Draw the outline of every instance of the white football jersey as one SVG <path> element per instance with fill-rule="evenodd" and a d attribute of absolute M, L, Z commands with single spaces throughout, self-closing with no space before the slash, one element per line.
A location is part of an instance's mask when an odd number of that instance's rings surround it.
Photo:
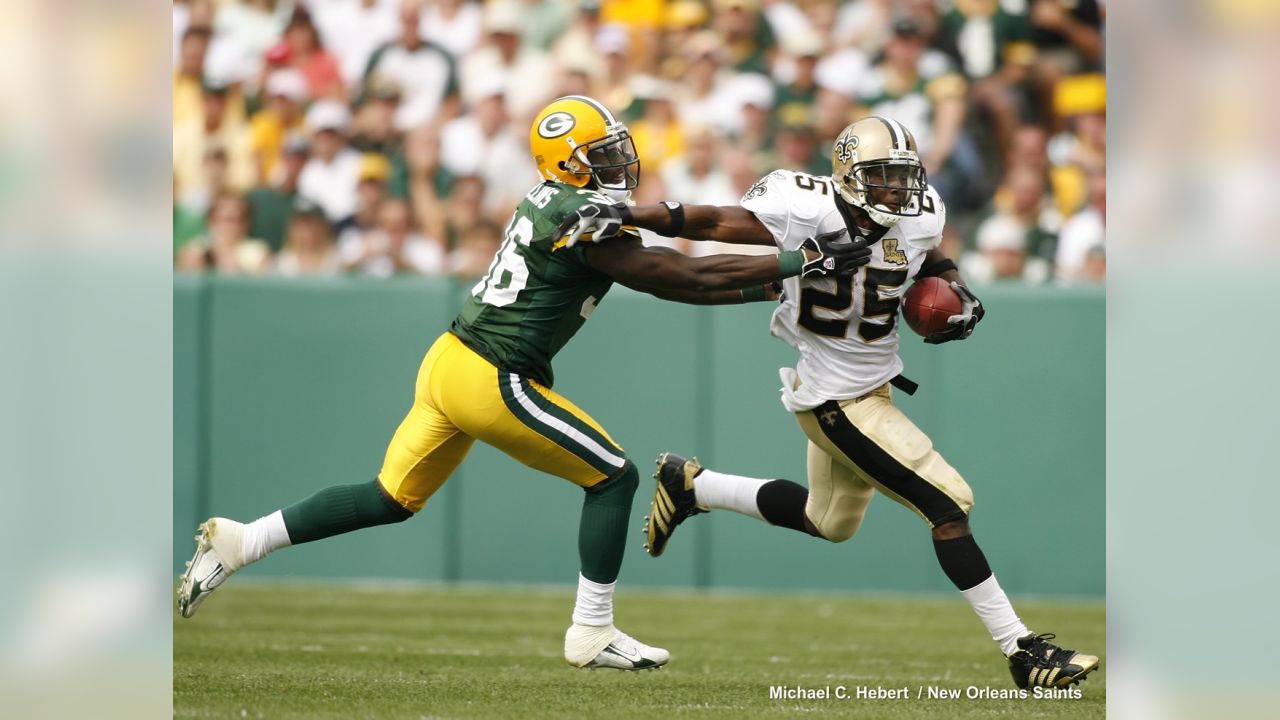
<path fill-rule="evenodd" d="M 783 368 L 783 403 L 792 413 L 810 409 L 826 401 L 860 397 L 902 372 L 902 362 L 898 355 L 898 315 L 902 295 L 922 265 L 927 252 L 940 244 L 945 220 L 945 207 L 931 185 L 926 192 L 921 216 L 904 218 L 872 246 L 871 261 L 848 278 L 785 279 L 784 300 L 771 317 L 771 333 L 799 350 L 801 357 L 796 369 Z M 740 205 L 754 214 L 771 233 L 782 251 L 798 249 L 807 238 L 846 227 L 835 204 L 836 192 L 832 178 L 779 169 L 759 180 L 743 197 Z"/>

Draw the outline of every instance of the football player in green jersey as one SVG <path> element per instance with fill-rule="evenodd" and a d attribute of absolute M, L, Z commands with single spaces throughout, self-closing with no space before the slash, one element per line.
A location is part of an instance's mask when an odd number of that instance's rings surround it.
<path fill-rule="evenodd" d="M 178 605 L 186 618 L 235 571 L 277 549 L 363 528 L 408 520 L 442 486 L 478 438 L 529 466 L 573 482 L 585 490 L 578 541 L 581 566 L 573 623 L 565 634 L 565 659 L 574 666 L 636 670 L 661 666 L 670 658 L 667 650 L 642 644 L 613 627 L 613 599 L 638 472 L 623 450 L 596 421 L 553 389 L 552 357 L 570 340 L 615 281 L 667 299 L 704 305 L 771 299 L 770 283 L 792 276 L 846 276 L 869 260 L 868 245 L 832 236 L 812 238 L 800 248 L 772 256 L 723 255 L 693 258 L 666 249 L 643 247 L 635 230 L 613 231 L 611 239 L 570 247 L 560 227 L 567 221 L 626 198 L 639 181 L 639 163 L 629 131 L 602 104 L 582 96 L 557 99 L 539 113 L 530 131 L 531 149 L 542 180 L 517 207 L 487 275 L 475 287 L 452 326 L 430 347 L 417 377 L 414 404 L 390 441 L 380 473 L 372 482 L 332 487 L 247 524 L 215 516 L 201 525 L 196 551 L 178 589 Z"/>

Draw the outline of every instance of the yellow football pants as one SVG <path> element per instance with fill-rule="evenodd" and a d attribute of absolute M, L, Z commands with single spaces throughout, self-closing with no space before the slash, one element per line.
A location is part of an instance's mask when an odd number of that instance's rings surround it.
<path fill-rule="evenodd" d="M 477 439 L 496 447 L 527 466 L 568 480 L 582 487 L 591 487 L 626 468 L 625 453 L 596 421 L 564 397 L 534 381 L 501 370 L 461 342 L 454 334 L 446 331 L 429 349 L 417 375 L 414 403 L 389 444 L 378 479 L 388 494 L 404 507 L 416 513 L 445 482 Z"/>

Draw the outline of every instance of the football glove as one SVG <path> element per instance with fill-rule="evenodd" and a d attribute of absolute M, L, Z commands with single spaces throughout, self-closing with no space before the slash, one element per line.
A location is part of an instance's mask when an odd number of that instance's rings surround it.
<path fill-rule="evenodd" d="M 567 234 L 566 247 L 573 247 L 586 234 L 591 241 L 600 242 L 622 235 L 623 226 L 632 222 L 632 214 L 628 206 L 624 204 L 603 205 L 595 203 L 588 203 L 579 208 L 564 220 L 557 229 L 557 233 L 562 237 Z"/>
<path fill-rule="evenodd" d="M 817 253 L 818 257 L 805 263 L 800 275 L 804 278 L 846 276 L 870 261 L 871 251 L 868 241 L 860 236 L 857 240 L 848 240 L 847 229 L 842 228 L 805 239 L 800 248 Z"/>
<path fill-rule="evenodd" d="M 985 310 L 980 301 L 967 287 L 957 282 L 951 282 L 950 286 L 960 297 L 962 301 L 962 313 L 948 317 L 949 329 L 933 333 L 926 337 L 924 342 L 930 344 L 939 344 L 955 340 L 967 339 L 973 332 L 977 324 L 985 316 Z"/>

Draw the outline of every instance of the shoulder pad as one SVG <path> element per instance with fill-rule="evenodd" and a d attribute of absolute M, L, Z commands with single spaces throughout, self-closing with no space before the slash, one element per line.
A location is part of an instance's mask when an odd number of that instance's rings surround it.
<path fill-rule="evenodd" d="M 919 216 L 904 219 L 897 224 L 905 241 L 915 249 L 928 250 L 937 247 L 941 242 L 946 219 L 946 209 L 942 200 L 931 184 L 927 189 L 924 198 L 924 212 Z"/>

